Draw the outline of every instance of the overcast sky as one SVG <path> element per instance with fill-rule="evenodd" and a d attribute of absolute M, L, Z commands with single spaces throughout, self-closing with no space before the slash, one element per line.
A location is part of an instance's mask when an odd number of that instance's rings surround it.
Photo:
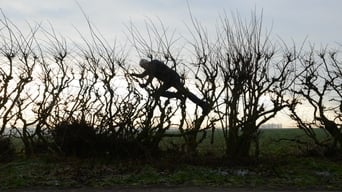
<path fill-rule="evenodd" d="M 42 23 L 45 25 L 52 24 L 57 32 L 71 38 L 77 38 L 77 33 L 74 28 L 81 30 L 87 30 L 87 24 L 77 3 L 78 2 L 92 22 L 107 39 L 122 38 L 125 30 L 125 26 L 131 22 L 136 25 L 140 25 L 148 18 L 154 19 L 159 18 L 163 21 L 165 25 L 173 28 L 182 33 L 186 30 L 185 23 L 189 24 L 190 22 L 187 0 L 80 0 L 76 1 L 72 0 L 0 0 L 0 7 L 5 14 L 9 18 L 18 25 L 25 28 L 26 22 L 33 23 Z M 188 0 L 193 15 L 205 25 L 209 28 L 213 28 L 219 20 L 219 16 L 225 13 L 237 12 L 243 17 L 248 18 L 253 10 L 263 11 L 265 27 L 272 30 L 272 35 L 278 36 L 287 41 L 293 40 L 297 42 L 301 42 L 307 37 L 312 42 L 319 46 L 328 44 L 333 46 L 337 43 L 342 43 L 342 0 Z"/>

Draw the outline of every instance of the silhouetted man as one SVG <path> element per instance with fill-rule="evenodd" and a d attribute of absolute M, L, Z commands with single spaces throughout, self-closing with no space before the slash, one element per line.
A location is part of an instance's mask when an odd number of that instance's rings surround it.
<path fill-rule="evenodd" d="M 150 83 L 151 83 L 154 77 L 158 79 L 164 83 L 159 88 L 154 95 L 157 97 L 162 96 L 170 98 L 175 98 L 182 99 L 182 97 L 187 97 L 193 102 L 198 105 L 202 108 L 203 112 L 208 112 L 209 108 L 207 103 L 203 101 L 196 96 L 185 88 L 178 73 L 170 68 L 161 61 L 157 60 L 148 61 L 142 58 L 139 65 L 146 70 L 140 74 L 136 74 L 134 73 L 130 75 L 135 76 L 141 78 L 148 76 L 148 78 L 145 84 L 141 84 L 141 87 L 146 87 Z M 171 87 L 177 88 L 177 93 L 173 92 L 167 91 Z"/>

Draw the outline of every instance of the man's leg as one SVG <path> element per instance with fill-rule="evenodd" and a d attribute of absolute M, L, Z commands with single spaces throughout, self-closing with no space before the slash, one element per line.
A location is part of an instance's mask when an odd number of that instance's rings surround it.
<path fill-rule="evenodd" d="M 207 112 L 209 109 L 209 107 L 207 103 L 200 99 L 195 95 L 189 91 L 183 86 L 180 86 L 180 85 L 176 87 L 178 91 L 179 92 L 196 104 L 200 106 L 204 112 Z"/>
<path fill-rule="evenodd" d="M 179 92 L 164 91 L 161 95 L 161 96 L 169 98 L 172 98 L 183 99 L 183 98 L 182 94 L 178 93 Z"/>
<path fill-rule="evenodd" d="M 159 98 L 160 96 L 164 96 L 164 93 L 167 92 L 165 91 L 171 87 L 171 86 L 167 84 L 163 84 L 159 87 L 160 88 L 156 90 L 154 94 L 153 94 L 155 98 Z"/>

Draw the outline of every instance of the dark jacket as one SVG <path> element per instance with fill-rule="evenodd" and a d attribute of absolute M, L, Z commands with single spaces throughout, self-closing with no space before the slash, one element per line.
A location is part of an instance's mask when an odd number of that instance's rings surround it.
<path fill-rule="evenodd" d="M 162 62 L 158 60 L 152 60 L 150 63 L 151 67 L 151 71 L 156 78 L 164 82 L 164 84 L 168 84 L 172 85 L 179 84 L 181 81 L 179 74 L 175 71 L 170 68 L 165 64 Z"/>

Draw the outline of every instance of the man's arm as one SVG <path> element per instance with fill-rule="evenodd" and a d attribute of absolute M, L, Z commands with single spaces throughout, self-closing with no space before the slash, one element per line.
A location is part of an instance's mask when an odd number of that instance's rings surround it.
<path fill-rule="evenodd" d="M 149 75 L 149 77 L 146 82 L 147 83 L 141 84 L 140 85 L 143 89 L 145 87 L 150 83 L 151 83 L 154 77 L 151 75 Z"/>
<path fill-rule="evenodd" d="M 149 72 L 145 71 L 144 72 L 140 74 L 134 73 L 129 74 L 132 76 L 133 76 L 137 77 L 142 78 L 148 75 L 148 73 Z"/>
<path fill-rule="evenodd" d="M 139 74 L 135 73 L 131 73 L 130 75 L 141 78 L 144 78 L 145 76 L 149 76 L 149 77 L 146 82 L 147 83 L 141 84 L 139 85 L 143 88 L 145 87 L 150 83 L 151 83 L 154 77 L 150 74 L 149 73 L 146 69 L 143 73 Z"/>

